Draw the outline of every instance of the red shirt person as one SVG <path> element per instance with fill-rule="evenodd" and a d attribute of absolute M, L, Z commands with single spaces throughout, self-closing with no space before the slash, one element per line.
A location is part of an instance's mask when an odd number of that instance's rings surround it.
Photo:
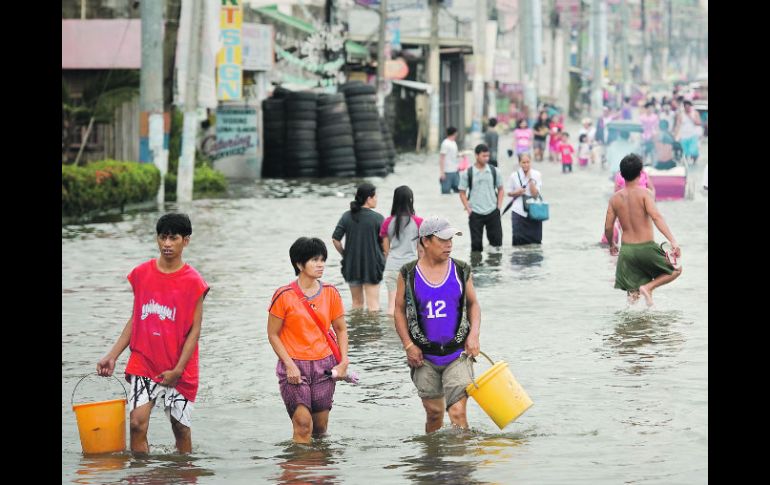
<path fill-rule="evenodd" d="M 134 293 L 133 312 L 114 347 L 97 363 L 97 373 L 102 376 L 112 376 L 117 359 L 126 347 L 130 345 L 131 353 L 125 371 L 131 390 L 129 397 L 131 444 L 131 451 L 148 453 L 147 431 L 152 408 L 158 398 L 163 398 L 165 410 L 171 421 L 177 448 L 182 453 L 189 453 L 192 448 L 190 426 L 190 418 L 198 387 L 198 342 L 202 321 L 203 301 L 210 288 L 195 268 L 182 261 L 182 252 L 189 243 L 192 230 L 189 218 L 183 214 L 166 214 L 157 221 L 156 228 L 160 257 L 140 264 L 127 276 Z"/>

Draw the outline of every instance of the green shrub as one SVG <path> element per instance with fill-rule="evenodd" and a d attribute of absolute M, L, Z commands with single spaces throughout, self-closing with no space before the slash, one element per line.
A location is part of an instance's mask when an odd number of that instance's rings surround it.
<path fill-rule="evenodd" d="M 122 162 L 111 160 L 105 160 L 88 164 L 84 166 L 62 165 L 62 216 L 81 216 L 93 211 L 121 208 L 128 203 L 136 203 L 148 201 L 156 196 L 160 182 L 160 172 L 152 163 Z"/>
<path fill-rule="evenodd" d="M 193 194 L 194 198 L 202 198 L 206 196 L 218 195 L 226 191 L 227 187 L 226 179 L 222 173 L 204 164 L 195 168 L 194 172 L 193 189 Z M 176 173 L 168 172 L 165 178 L 165 199 L 168 201 L 176 201 L 176 196 L 177 177 Z"/>

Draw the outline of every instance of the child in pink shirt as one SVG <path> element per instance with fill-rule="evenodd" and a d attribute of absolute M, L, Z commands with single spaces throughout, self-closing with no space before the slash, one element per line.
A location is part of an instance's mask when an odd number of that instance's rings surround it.
<path fill-rule="evenodd" d="M 572 170 L 573 157 L 572 156 L 575 152 L 574 148 L 569 144 L 569 135 L 566 131 L 561 134 L 561 140 L 559 146 L 559 151 L 561 155 L 562 167 L 562 172 L 566 173 L 568 170 L 571 174 Z"/>

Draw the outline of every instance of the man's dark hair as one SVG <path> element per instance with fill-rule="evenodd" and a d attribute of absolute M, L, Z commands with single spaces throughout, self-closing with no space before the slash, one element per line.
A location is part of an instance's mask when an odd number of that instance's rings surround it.
<path fill-rule="evenodd" d="M 299 264 L 305 265 L 310 260 L 318 256 L 322 256 L 323 260 L 326 261 L 328 255 L 326 246 L 322 240 L 318 238 L 301 237 L 292 244 L 289 251 L 292 266 L 296 276 L 301 272 L 297 266 Z"/>
<path fill-rule="evenodd" d="M 631 153 L 623 158 L 620 163 L 620 168 L 621 176 L 628 182 L 637 178 L 641 173 L 643 165 L 642 159 L 636 153 Z"/>
<path fill-rule="evenodd" d="M 495 118 L 490 118 L 489 121 L 489 126 L 491 127 L 495 127 L 497 124 L 497 119 Z"/>
<path fill-rule="evenodd" d="M 176 213 L 168 213 L 159 218 L 156 225 L 156 231 L 157 235 L 174 235 L 178 234 L 184 237 L 191 235 L 192 231 L 191 223 L 189 218 L 186 214 Z"/>
<path fill-rule="evenodd" d="M 451 126 L 446 129 L 447 137 L 452 135 L 456 133 L 458 128 Z"/>
<path fill-rule="evenodd" d="M 483 152 L 489 152 L 489 148 L 486 144 L 482 143 L 476 146 L 474 150 L 475 154 L 477 155 Z"/>
<path fill-rule="evenodd" d="M 683 106 L 691 106 L 694 104 L 689 100 L 685 100 L 683 104 L 685 105 Z"/>
<path fill-rule="evenodd" d="M 431 235 L 425 236 L 423 236 L 419 238 L 419 242 L 421 246 L 425 247 L 424 242 L 423 244 L 423 239 L 430 239 L 434 237 L 434 236 L 432 233 Z"/>

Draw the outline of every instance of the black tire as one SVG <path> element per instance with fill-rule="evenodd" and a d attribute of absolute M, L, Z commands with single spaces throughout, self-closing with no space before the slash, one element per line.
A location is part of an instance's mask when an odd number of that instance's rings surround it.
<path fill-rule="evenodd" d="M 308 151 L 317 151 L 317 145 L 315 140 L 292 140 L 285 145 L 284 148 L 285 153 L 292 154 Z"/>
<path fill-rule="evenodd" d="M 280 130 L 285 129 L 285 121 L 280 121 L 265 119 L 264 122 L 264 130 Z"/>
<path fill-rule="evenodd" d="M 263 110 L 270 111 L 279 111 L 283 110 L 284 104 L 284 100 L 282 99 L 268 98 L 262 101 L 262 106 Z"/>
<path fill-rule="evenodd" d="M 353 116 L 360 113 L 373 113 L 378 114 L 378 111 L 376 105 L 362 104 L 354 104 L 352 105 L 348 105 L 347 110 L 350 115 Z"/>
<path fill-rule="evenodd" d="M 381 133 L 376 131 L 356 131 L 354 135 L 354 139 L 356 143 L 363 142 L 371 142 L 384 143 Z"/>
<path fill-rule="evenodd" d="M 286 112 L 286 121 L 301 120 L 306 120 L 317 121 L 317 114 L 315 110 L 310 111 L 302 111 Z"/>
<path fill-rule="evenodd" d="M 344 91 L 346 97 L 363 94 L 376 94 L 376 89 L 374 86 L 366 84 L 362 84 L 358 85 L 353 85 L 345 88 Z"/>
<path fill-rule="evenodd" d="M 350 123 L 341 123 L 339 124 L 319 125 L 318 132 L 317 130 L 319 140 L 320 139 L 338 135 L 353 135 L 353 129 Z"/>
<path fill-rule="evenodd" d="M 297 91 L 295 92 L 291 92 L 288 97 L 289 101 L 295 100 L 296 101 L 311 101 L 315 102 L 319 97 L 319 93 L 308 91 Z"/>
<path fill-rule="evenodd" d="M 302 131 L 306 130 L 309 131 L 315 131 L 317 128 L 317 120 L 288 120 L 285 124 L 287 132 Z"/>
<path fill-rule="evenodd" d="M 278 112 L 278 111 L 273 112 L 269 111 L 265 111 L 263 114 L 263 121 L 268 122 L 283 122 L 286 117 L 283 111 Z"/>
<path fill-rule="evenodd" d="M 376 121 L 379 115 L 375 112 L 364 112 L 350 113 L 350 118 L 355 130 L 355 127 L 358 122 L 372 121 Z"/>
<path fill-rule="evenodd" d="M 285 145 L 291 145 L 297 142 L 305 142 L 312 141 L 314 144 L 317 140 L 317 136 L 315 130 L 298 130 L 287 132 L 285 139 Z"/>
<path fill-rule="evenodd" d="M 336 93 L 332 94 L 324 94 L 319 96 L 318 101 L 319 106 L 335 104 L 341 104 L 345 102 L 346 98 L 344 93 Z"/>
<path fill-rule="evenodd" d="M 367 150 L 365 151 L 356 151 L 356 158 L 359 160 L 371 160 L 384 159 L 386 158 L 386 154 L 384 150 Z"/>
<path fill-rule="evenodd" d="M 351 119 L 347 112 L 343 114 L 323 115 L 319 114 L 317 119 L 319 127 L 320 126 L 335 124 L 340 124 L 344 123 L 347 124 L 351 124 Z"/>
<path fill-rule="evenodd" d="M 331 157 L 327 158 L 322 156 L 321 160 L 325 166 L 351 166 L 355 167 L 357 162 L 356 158 L 353 156 Z"/>
<path fill-rule="evenodd" d="M 377 126 L 377 122 L 371 121 L 358 122 L 354 127 L 354 130 L 356 133 L 361 132 L 371 132 L 376 131 L 380 128 Z"/>
<path fill-rule="evenodd" d="M 346 178 L 351 178 L 356 176 L 356 169 L 350 170 L 330 170 L 324 174 L 329 177 Z"/>
<path fill-rule="evenodd" d="M 348 106 L 355 105 L 372 105 L 376 106 L 376 95 L 364 94 L 366 95 L 358 95 L 348 96 L 346 99 L 346 103 Z"/>
<path fill-rule="evenodd" d="M 352 136 L 348 135 L 337 135 L 339 136 L 328 137 L 319 139 L 318 143 L 321 148 L 332 148 L 350 147 L 354 146 L 354 140 Z"/>
<path fill-rule="evenodd" d="M 323 147 L 321 147 L 320 151 L 323 157 L 328 158 L 347 157 L 351 157 L 355 159 L 355 151 L 352 146 L 348 147 L 344 146 L 343 147 L 327 148 L 325 151 Z"/>
<path fill-rule="evenodd" d="M 297 155 L 287 155 L 287 159 L 291 160 L 292 166 L 297 166 L 297 164 L 303 164 L 307 165 L 311 161 L 316 164 L 322 159 L 318 156 L 318 152 L 303 152 Z"/>
<path fill-rule="evenodd" d="M 384 152 L 387 148 L 384 143 L 377 141 L 367 140 L 365 141 L 356 141 L 355 146 L 357 152 L 379 150 Z"/>
<path fill-rule="evenodd" d="M 324 116 L 328 116 L 338 114 L 343 114 L 348 113 L 348 109 L 344 103 L 337 104 L 333 104 L 321 107 L 317 110 L 319 115 Z"/>
<path fill-rule="evenodd" d="M 285 110 L 288 112 L 294 111 L 313 110 L 317 110 L 317 103 L 314 101 L 297 101 L 289 99 L 285 104 Z"/>

